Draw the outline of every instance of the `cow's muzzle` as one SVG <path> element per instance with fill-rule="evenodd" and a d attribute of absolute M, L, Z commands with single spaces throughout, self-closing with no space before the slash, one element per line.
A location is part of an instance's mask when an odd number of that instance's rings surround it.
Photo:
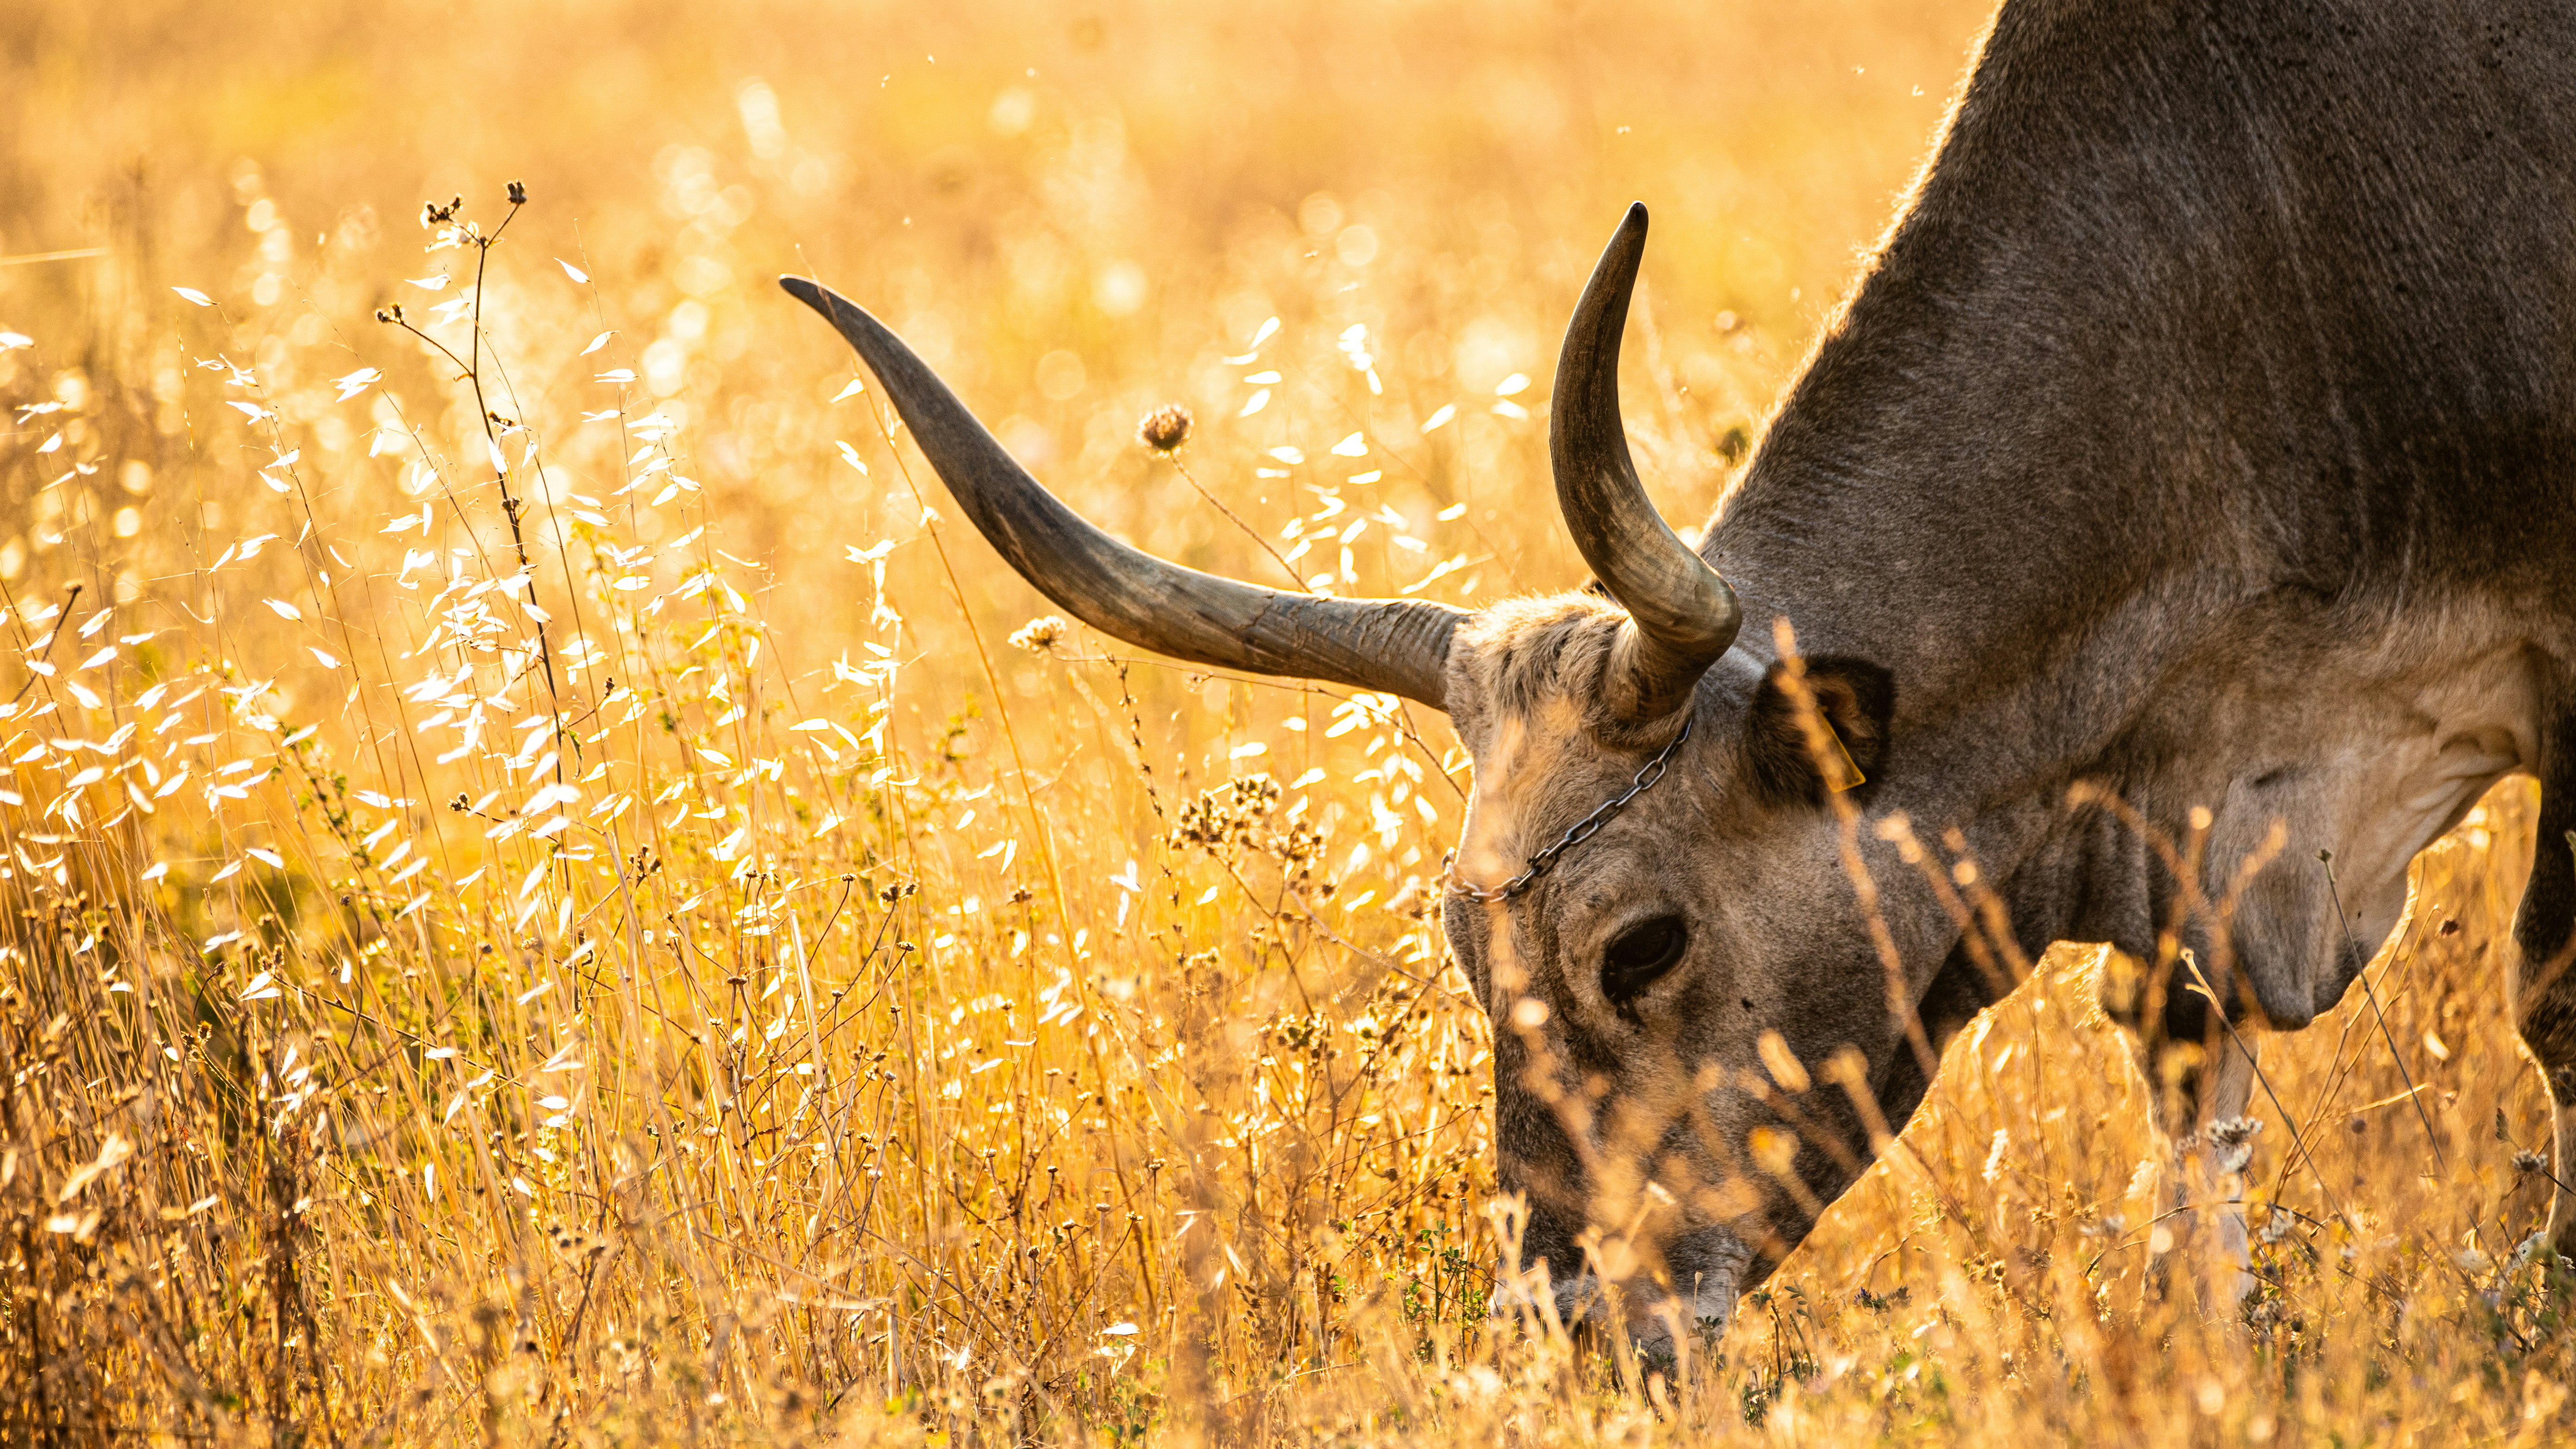
<path fill-rule="evenodd" d="M 1639 1354 L 1651 1364 L 1669 1366 L 1678 1360 L 1684 1338 L 1711 1345 L 1730 1325 L 1753 1268 L 1753 1255 L 1736 1234 L 1720 1226 L 1687 1230 L 1662 1243 L 1662 1271 L 1610 1282 L 1588 1264 L 1570 1275 L 1538 1271 L 1500 1274 L 1490 1307 L 1499 1315 L 1532 1310 L 1545 1300 L 1559 1323 L 1575 1335 L 1623 1332 Z"/>

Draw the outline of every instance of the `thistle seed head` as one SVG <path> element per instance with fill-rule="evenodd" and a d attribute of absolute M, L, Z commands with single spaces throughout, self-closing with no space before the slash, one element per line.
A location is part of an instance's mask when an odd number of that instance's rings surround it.
<path fill-rule="evenodd" d="M 1138 440 L 1154 451 L 1166 454 L 1176 451 L 1189 439 L 1194 420 L 1188 409 L 1178 404 L 1167 404 L 1140 420 L 1137 432 Z"/>
<path fill-rule="evenodd" d="M 1008 638 L 1013 646 L 1042 654 L 1051 652 L 1063 639 L 1070 627 L 1061 616 L 1047 615 L 1030 621 Z"/>

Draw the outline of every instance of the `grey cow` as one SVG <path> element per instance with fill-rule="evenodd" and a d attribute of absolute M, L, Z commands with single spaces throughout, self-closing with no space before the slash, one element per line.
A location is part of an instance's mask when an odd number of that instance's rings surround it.
<path fill-rule="evenodd" d="M 2010 985 L 1939 880 L 1900 858 L 1920 838 L 1964 846 L 2019 951 L 2106 941 L 2147 970 L 2110 974 L 2109 1004 L 2150 1067 L 2185 1066 L 2160 1125 L 2179 1158 L 2172 1192 L 2209 1170 L 2211 1128 L 2247 1110 L 2254 1043 L 2333 1007 L 2404 910 L 2407 864 L 2503 774 L 2541 781 L 2540 853 L 2516 924 L 2516 1020 L 2552 1088 L 2560 1179 L 2576 1149 L 2576 871 L 2576 154 L 2576 18 L 2560 5 L 2468 0 L 2009 0 L 1903 213 L 1694 551 L 1652 512 L 1621 435 L 1615 362 L 1647 222 L 1632 208 L 1577 306 L 1556 377 L 1550 447 L 1561 508 L 1599 587 L 1464 612 L 1428 602 L 1314 599 L 1214 578 L 1144 556 L 1084 523 L 1031 479 L 903 343 L 859 308 L 807 280 L 785 281 L 857 347 L 966 513 L 1009 562 L 1058 604 L 1117 637 L 1200 663 L 1386 690 L 1446 711 L 1474 759 L 1474 794 L 1444 906 L 1449 942 L 1495 1022 L 1500 1180 L 1529 1194 L 1526 1252 L 1548 1262 L 1569 1311 L 1615 1277 L 1647 1337 L 1684 1315 L 1722 1323 L 1921 1100 L 1941 1043 Z M 1843 1084 L 1806 1094 L 1792 1138 L 1780 1099 L 1758 1089 L 1765 1061 Z M 2576 1250 L 2576 1200 L 2561 1188 L 2547 1230 L 2559 1251 Z M 2198 837 L 2196 870 L 2171 870 L 2156 843 Z"/>

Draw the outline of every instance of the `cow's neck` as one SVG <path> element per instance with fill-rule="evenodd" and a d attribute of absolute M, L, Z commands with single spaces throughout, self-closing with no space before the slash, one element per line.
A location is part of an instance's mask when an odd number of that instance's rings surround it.
<path fill-rule="evenodd" d="M 1802 653 L 1858 655 L 1893 671 L 1898 712 L 1875 814 L 1904 811 L 1928 840 L 1955 828 L 2007 896 L 2026 951 L 2056 940 L 2109 941 L 2144 956 L 2170 914 L 2178 885 L 2136 823 L 2181 843 L 2199 806 L 2214 812 L 2198 890 L 2215 901 L 2251 857 L 2273 858 L 2238 917 L 2232 945 L 2268 1018 L 2294 1025 L 2331 1005 L 2403 911 L 2407 861 L 2459 818 L 2495 776 L 2536 760 L 2543 675 L 2567 642 L 2534 635 L 2535 618 L 2473 588 L 2423 587 L 2404 616 L 2374 615 L 2298 578 L 2294 559 L 2245 557 L 2227 531 L 2158 518 L 2153 502 L 2172 480 L 2109 461 L 2079 488 L 2036 468 L 2007 473 L 1946 445 L 1941 428 L 1911 429 L 1901 383 L 1889 383 L 1885 404 L 1791 416 L 1706 547 L 1746 598 L 1751 648 L 1774 617 L 1790 620 Z M 1957 936 L 1947 911 L 1890 861 L 1889 913 L 1926 990 Z M 2082 780 L 2116 791 L 2135 815 L 2119 825 L 2069 809 L 2069 789 Z M 2117 459 L 2118 453 L 2070 428 L 2064 456 Z M 2206 922 L 2190 933 L 2210 956 Z"/>
<path fill-rule="evenodd" d="M 2180 36 L 2106 6 L 2108 34 L 1998 34 L 1925 188 L 1793 391 L 1702 549 L 1747 600 L 1747 646 L 1766 653 L 1770 620 L 1785 616 L 1805 653 L 1860 655 L 1894 671 L 1898 712 L 1882 801 L 1928 827 L 1958 825 L 1993 870 L 2025 879 L 2034 936 L 2127 939 L 2165 897 L 2146 851 L 2068 838 L 2067 785 L 2100 777 L 2176 835 L 2198 805 L 2216 812 L 2210 876 L 2222 880 L 2282 820 L 2288 834 L 2255 904 L 2271 939 L 2242 942 L 2268 1009 L 2293 1019 L 2333 994 L 2402 905 L 2404 864 L 2498 773 L 2534 759 L 2534 695 L 2552 660 L 2567 658 L 2569 499 L 2547 460 L 2574 409 L 2544 359 L 2576 353 L 2541 311 L 2514 303 L 2512 253 L 2552 244 L 2560 223 L 2534 209 L 2398 205 L 2422 179 L 2380 174 L 2372 137 L 2392 126 L 2422 138 L 2481 119 L 2356 91 L 2351 114 L 2306 114 L 2237 83 L 2225 36 Z M 2532 162 L 2461 145 L 2496 196 L 2526 187 Z M 1915 954 L 1937 954 L 1947 918 L 1917 897 Z M 2317 850 L 2339 853 L 2347 931 L 2332 907 Z M 2113 932 L 2099 918 L 2121 869 L 2138 877 Z M 2333 169 L 2334 190 L 2286 174 L 2300 164 Z"/>

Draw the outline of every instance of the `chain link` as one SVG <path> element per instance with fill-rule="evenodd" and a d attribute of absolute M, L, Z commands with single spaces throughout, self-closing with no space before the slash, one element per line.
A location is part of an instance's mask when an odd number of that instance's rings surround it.
<path fill-rule="evenodd" d="M 1505 901 L 1523 892 L 1567 851 L 1589 839 L 1638 796 L 1648 791 L 1665 776 L 1670 759 L 1691 734 L 1692 719 L 1686 715 L 1680 732 L 1637 772 L 1628 791 L 1606 802 L 1567 830 L 1558 840 L 1529 857 L 1524 871 L 1498 888 L 1484 889 L 1460 882 L 1461 892 L 1485 904 Z"/>

